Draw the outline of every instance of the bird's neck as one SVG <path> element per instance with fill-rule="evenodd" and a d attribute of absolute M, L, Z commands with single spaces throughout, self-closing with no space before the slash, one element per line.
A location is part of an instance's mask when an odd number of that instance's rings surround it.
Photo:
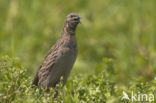
<path fill-rule="evenodd" d="M 76 46 L 77 44 L 75 33 L 75 29 L 70 28 L 68 24 L 66 25 L 64 25 L 64 27 L 62 31 L 61 36 L 59 40 L 61 41 L 64 40 L 64 42 L 67 42 L 65 43 L 64 43 L 67 47 L 67 45 L 70 46 L 72 45 Z"/>
<path fill-rule="evenodd" d="M 75 26 L 71 26 L 66 22 L 65 22 L 62 33 L 62 36 L 75 36 L 76 27 Z"/>

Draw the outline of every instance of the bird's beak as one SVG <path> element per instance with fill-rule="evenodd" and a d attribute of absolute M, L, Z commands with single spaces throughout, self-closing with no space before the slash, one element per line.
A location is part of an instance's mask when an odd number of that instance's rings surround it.
<path fill-rule="evenodd" d="M 82 17 L 78 16 L 73 18 L 74 20 L 74 22 L 82 24 L 81 23 L 80 18 Z"/>
<path fill-rule="evenodd" d="M 76 22 L 81 24 L 81 23 L 80 18 L 75 21 Z"/>
<path fill-rule="evenodd" d="M 79 22 L 81 25 L 81 20 L 80 22 L 81 16 L 79 16 Z"/>
<path fill-rule="evenodd" d="M 80 18 L 78 22 L 81 24 Z"/>

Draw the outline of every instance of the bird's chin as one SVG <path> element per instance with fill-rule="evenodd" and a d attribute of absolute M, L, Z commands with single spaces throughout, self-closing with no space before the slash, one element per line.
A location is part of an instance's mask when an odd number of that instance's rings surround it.
<path fill-rule="evenodd" d="M 81 23 L 80 20 L 76 20 L 73 22 L 80 23 Z"/>
<path fill-rule="evenodd" d="M 70 22 L 69 24 L 70 28 L 71 26 L 72 28 L 77 26 L 79 22 L 77 22 L 73 21 L 75 22 Z"/>
<path fill-rule="evenodd" d="M 71 21 L 71 23 L 73 23 L 77 24 L 81 23 L 79 19 Z"/>

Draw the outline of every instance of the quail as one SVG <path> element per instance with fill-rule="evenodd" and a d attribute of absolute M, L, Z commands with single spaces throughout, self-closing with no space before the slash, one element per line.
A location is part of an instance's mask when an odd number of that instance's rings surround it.
<path fill-rule="evenodd" d="M 44 58 L 37 71 L 32 82 L 32 86 L 36 86 L 49 87 L 55 88 L 58 83 L 60 82 L 60 78 L 63 77 L 63 84 L 64 86 L 66 82 L 72 68 L 76 60 L 78 52 L 77 42 L 76 37 L 76 28 L 77 26 L 80 22 L 80 17 L 78 14 L 74 13 L 70 13 L 70 14 L 66 16 L 66 20 L 65 20 L 63 29 L 60 37 L 50 50 Z"/>

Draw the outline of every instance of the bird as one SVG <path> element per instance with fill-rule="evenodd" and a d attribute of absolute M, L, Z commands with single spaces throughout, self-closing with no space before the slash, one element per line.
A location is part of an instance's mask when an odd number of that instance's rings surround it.
<path fill-rule="evenodd" d="M 76 60 L 78 53 L 78 49 L 76 35 L 76 29 L 78 24 L 81 23 L 80 20 L 81 17 L 77 14 L 75 13 L 71 13 L 66 16 L 66 17 L 61 35 L 57 41 L 48 52 L 46 56 L 45 56 L 38 69 L 37 70 L 37 71 L 32 82 L 32 86 L 39 86 L 49 88 L 55 88 L 58 83 L 59 85 L 61 77 L 63 77 L 62 83 L 63 85 L 64 86 L 66 82 L 72 68 Z"/>

